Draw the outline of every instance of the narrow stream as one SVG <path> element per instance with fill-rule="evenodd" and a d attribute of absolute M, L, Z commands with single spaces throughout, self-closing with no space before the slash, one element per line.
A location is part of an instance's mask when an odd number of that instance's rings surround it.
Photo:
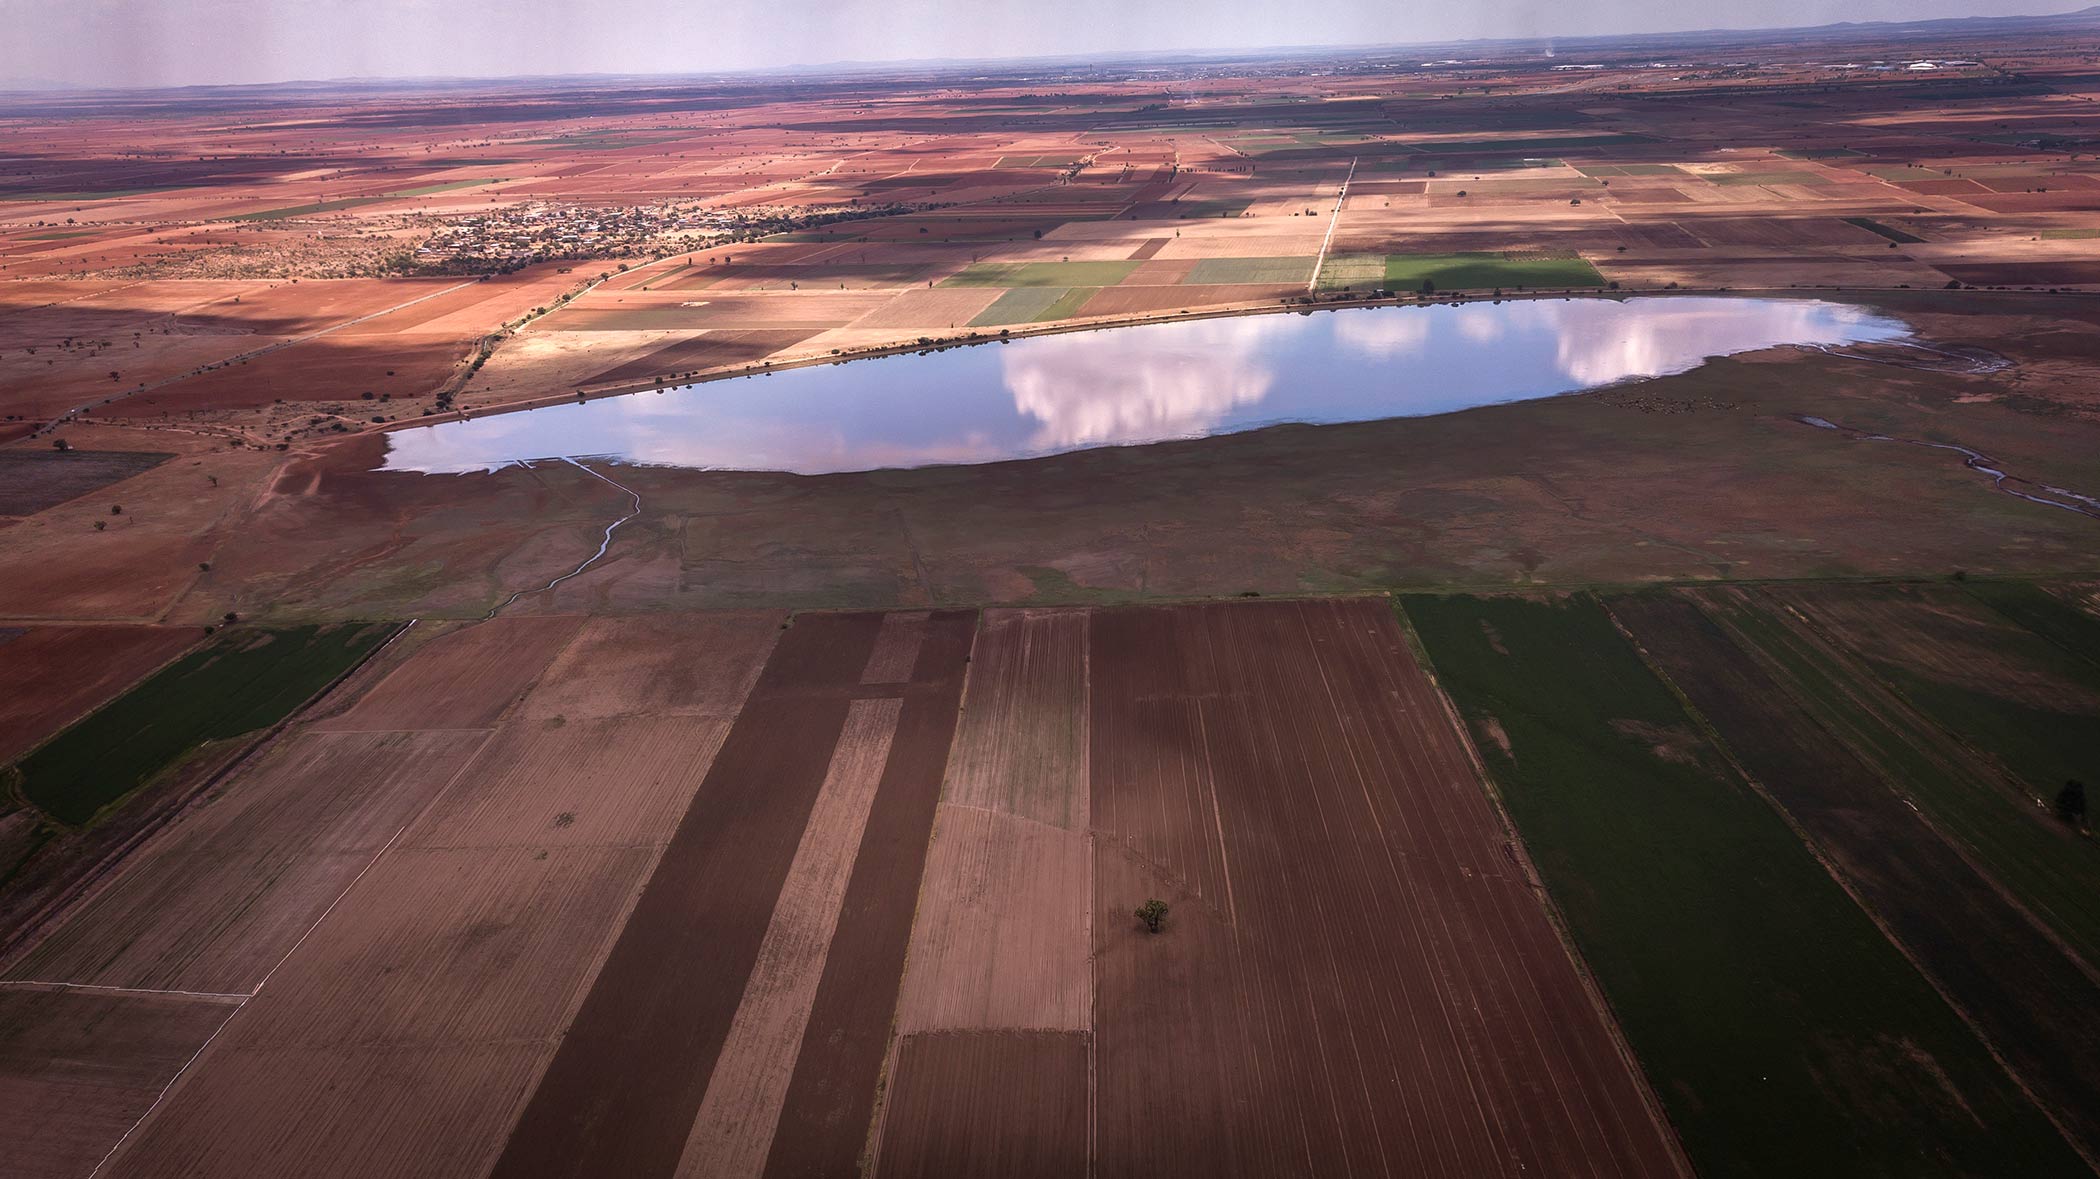
<path fill-rule="evenodd" d="M 2026 501 L 2070 511 L 2100 520 L 2100 498 L 2011 475 L 1986 455 L 1963 445 L 1931 442 L 1863 431 L 1811 415 L 1792 415 L 1795 421 L 1817 428 L 1839 432 L 1851 439 L 1862 441 L 1891 441 L 1917 447 L 1952 451 L 1963 455 L 1965 466 L 1990 477 L 1996 489 Z M 2030 494 L 2010 484 L 2038 488 L 2042 495 Z"/>
<path fill-rule="evenodd" d="M 571 458 L 565 457 L 560 459 L 629 495 L 633 501 L 632 510 L 607 526 L 598 550 L 574 569 L 553 579 L 543 586 L 518 591 L 489 611 L 484 620 L 491 619 L 523 596 L 548 591 L 557 585 L 582 573 L 606 554 L 614 534 L 619 527 L 639 515 L 642 503 L 638 493 Z M 531 462 L 521 461 L 518 465 L 530 468 Z"/>

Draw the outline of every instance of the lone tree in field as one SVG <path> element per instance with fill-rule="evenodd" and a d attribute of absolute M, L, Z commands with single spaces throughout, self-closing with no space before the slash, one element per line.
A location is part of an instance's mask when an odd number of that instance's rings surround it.
<path fill-rule="evenodd" d="M 1156 898 L 1148 900 L 1135 911 L 1135 915 L 1145 926 L 1150 934 L 1160 934 L 1165 919 L 1169 912 L 1169 905 Z"/>
<path fill-rule="evenodd" d="M 2087 814 L 2087 802 L 2084 784 L 2078 780 L 2068 780 L 2055 798 L 2058 817 L 2064 822 L 2075 827 L 2082 824 Z"/>

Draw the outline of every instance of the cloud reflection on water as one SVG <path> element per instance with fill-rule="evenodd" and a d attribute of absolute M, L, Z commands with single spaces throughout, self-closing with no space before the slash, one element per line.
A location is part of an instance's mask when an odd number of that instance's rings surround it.
<path fill-rule="evenodd" d="M 857 361 L 401 431 L 391 435 L 388 468 L 434 472 L 481 470 L 539 457 L 608 456 L 636 463 L 813 474 L 895 467 L 976 463 L 1241 430 L 1277 422 L 1337 422 L 1432 414 L 1683 371 L 1708 358 L 1786 343 L 1835 344 L 1902 336 L 1904 325 L 1857 307 L 1808 300 L 1679 298 L 1544 300 L 1225 318 L 1048 336 L 916 356 Z"/>

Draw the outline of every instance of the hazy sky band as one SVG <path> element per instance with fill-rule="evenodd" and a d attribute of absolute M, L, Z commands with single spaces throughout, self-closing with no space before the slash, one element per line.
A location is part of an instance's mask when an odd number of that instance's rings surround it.
<path fill-rule="evenodd" d="M 1323 0 L 1317 3 L 1228 0 L 474 0 L 0 0 L 0 85 L 41 82 L 125 86 L 263 82 L 354 77 L 495 76 L 565 73 L 681 73 L 856 61 L 1033 56 L 1280 46 L 1380 44 L 1697 29 L 1806 26 L 1836 22 L 2066 12 L 2090 0 L 1622 0 L 1475 0 L 1460 4 L 1406 0 Z"/>

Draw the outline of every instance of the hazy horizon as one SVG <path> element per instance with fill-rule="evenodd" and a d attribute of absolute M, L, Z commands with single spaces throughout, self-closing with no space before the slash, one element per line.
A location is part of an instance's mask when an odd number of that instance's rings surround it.
<path fill-rule="evenodd" d="M 701 9 L 668 0 L 628 0 L 590 5 L 494 0 L 377 0 L 354 9 L 306 7 L 280 0 L 83 0 L 63 7 L 44 0 L 0 0 L 0 18 L 11 31 L 0 56 L 0 82 L 135 87 L 432 77 L 473 78 L 575 74 L 672 74 L 898 62 L 1222 51 L 1800 27 L 1835 23 L 2058 14 L 2086 8 L 2091 0 L 1748 0 L 1724 7 L 1667 0 L 1597 0 L 1578 6 L 1534 0 L 1490 0 L 1434 12 L 1408 12 L 1382 0 L 1342 0 L 1304 12 L 1246 0 L 1176 0 L 1139 6 L 1110 0 L 1071 0 L 1049 21 L 1040 6 L 1009 0 L 900 0 L 892 4 L 832 4 L 819 0 L 717 0 Z"/>

